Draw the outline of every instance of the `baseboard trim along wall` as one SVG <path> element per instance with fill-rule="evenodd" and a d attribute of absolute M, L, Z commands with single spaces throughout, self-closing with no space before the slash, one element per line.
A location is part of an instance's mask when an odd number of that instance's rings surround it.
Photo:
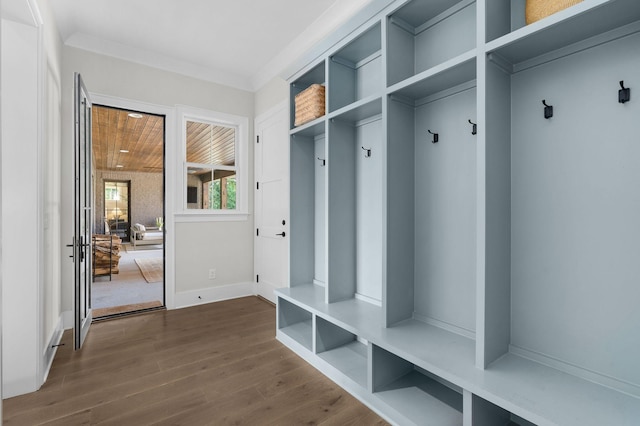
<path fill-rule="evenodd" d="M 43 360 L 42 383 L 43 385 L 46 381 L 49 373 L 59 344 L 62 338 L 64 330 L 64 313 L 59 316 L 58 322 L 54 331 L 53 331 L 49 341 L 47 347 L 43 348 Z"/>
<path fill-rule="evenodd" d="M 3 381 L 2 386 L 2 398 L 9 398 L 37 391 L 45 383 L 52 365 L 57 350 L 57 346 L 61 341 L 64 330 L 64 314 L 61 314 L 59 318 L 56 326 L 51 335 L 46 347 L 42 348 L 41 366 L 41 376 L 37 377 L 40 373 L 36 373 L 34 377 L 26 377 L 22 379 L 14 381 Z"/>
<path fill-rule="evenodd" d="M 259 295 L 258 294 L 255 282 L 243 282 L 223 286 L 206 288 L 182 292 L 175 293 L 174 298 L 174 309 L 182 308 L 242 297 Z M 73 328 L 74 317 L 72 311 L 66 311 L 61 314 L 62 325 L 64 330 Z M 270 299 L 267 295 L 259 294 L 269 300 L 273 297 L 273 289 L 269 289 L 272 295 Z"/>
<path fill-rule="evenodd" d="M 242 282 L 223 286 L 206 288 L 184 292 L 177 292 L 175 295 L 175 307 L 176 309 L 199 305 L 214 302 L 249 296 L 256 296 L 256 282 Z"/>
<path fill-rule="evenodd" d="M 277 299 L 274 292 L 278 287 L 273 286 L 272 284 L 268 283 L 259 282 L 256 286 L 256 294 L 261 297 L 275 304 Z"/>

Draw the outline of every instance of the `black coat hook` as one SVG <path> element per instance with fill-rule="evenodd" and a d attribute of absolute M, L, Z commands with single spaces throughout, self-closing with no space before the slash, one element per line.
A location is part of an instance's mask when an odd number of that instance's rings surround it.
<path fill-rule="evenodd" d="M 318 157 L 317 160 L 321 161 L 322 165 L 321 163 L 321 166 L 325 166 L 326 164 L 326 160 L 324 159 L 322 159 Z"/>
<path fill-rule="evenodd" d="M 621 88 L 618 93 L 619 93 L 618 101 L 623 104 L 629 101 L 630 101 L 630 88 L 625 88 L 624 85 L 624 81 L 620 81 L 620 86 Z"/>
<path fill-rule="evenodd" d="M 371 157 L 371 149 L 369 148 L 360 147 L 365 151 L 365 158 Z"/>
<path fill-rule="evenodd" d="M 546 100 L 542 100 L 543 105 L 545 106 L 544 111 L 544 118 L 547 119 L 553 117 L 553 106 L 547 105 Z"/>
<path fill-rule="evenodd" d="M 472 124 L 472 130 L 471 134 L 474 135 L 478 134 L 477 133 L 477 124 L 472 122 L 469 118 L 468 122 L 471 124 Z"/>
<path fill-rule="evenodd" d="M 439 141 L 439 137 L 438 133 L 434 133 L 430 130 L 428 128 L 428 133 L 429 133 L 433 135 L 433 138 L 432 143 L 437 143 Z"/>

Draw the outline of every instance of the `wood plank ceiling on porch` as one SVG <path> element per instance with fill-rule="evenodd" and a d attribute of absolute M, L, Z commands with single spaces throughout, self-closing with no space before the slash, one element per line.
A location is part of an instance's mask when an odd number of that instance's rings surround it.
<path fill-rule="evenodd" d="M 161 173 L 163 169 L 164 139 L 164 116 L 140 113 L 109 107 L 94 105 L 92 116 L 92 135 L 93 151 L 96 170 L 105 171 Z M 188 162 L 204 164 L 216 164 L 233 165 L 235 161 L 235 132 L 233 128 L 218 126 L 197 122 L 187 122 L 187 142 Z M 140 115 L 132 118 L 131 113 Z"/>

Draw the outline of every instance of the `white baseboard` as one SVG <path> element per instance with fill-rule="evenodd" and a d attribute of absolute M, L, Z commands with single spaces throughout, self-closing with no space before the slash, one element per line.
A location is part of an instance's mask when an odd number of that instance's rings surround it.
<path fill-rule="evenodd" d="M 176 292 L 173 297 L 175 309 L 204 304 L 214 302 L 249 296 L 253 296 L 258 295 L 255 282 L 242 282 L 228 285 L 181 292 Z M 61 314 L 63 330 L 74 328 L 74 320 L 73 311 L 66 311 Z M 271 293 L 273 298 L 273 289 L 268 289 Z M 267 297 L 261 294 L 265 299 Z"/>
<path fill-rule="evenodd" d="M 276 304 L 276 297 L 274 291 L 279 288 L 269 283 L 260 282 L 256 284 L 256 294 L 273 303 Z"/>
<path fill-rule="evenodd" d="M 58 322 L 54 331 L 53 331 L 48 343 L 47 347 L 43 348 L 43 357 L 42 364 L 43 362 L 42 377 L 41 385 L 45 382 L 47 378 L 57 350 L 57 346 L 61 341 L 64 330 L 63 326 L 64 322 L 63 315 L 64 317 L 64 313 L 62 313 L 59 318 Z"/>
<path fill-rule="evenodd" d="M 35 374 L 29 377 L 16 380 L 7 381 L 3 376 L 2 391 L 2 398 L 4 399 L 11 398 L 17 396 L 23 395 L 34 392 L 38 390 L 39 386 L 37 386 Z"/>
<path fill-rule="evenodd" d="M 249 296 L 256 296 L 256 282 L 244 282 L 223 286 L 207 288 L 182 292 L 176 292 L 175 297 L 175 307 L 176 309 L 199 305 L 214 302 Z"/>

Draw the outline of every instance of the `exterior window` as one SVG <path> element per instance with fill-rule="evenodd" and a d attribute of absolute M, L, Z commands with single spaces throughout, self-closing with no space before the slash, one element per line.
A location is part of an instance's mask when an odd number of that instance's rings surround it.
<path fill-rule="evenodd" d="M 247 214 L 246 178 L 243 174 L 246 160 L 246 153 L 248 119 L 240 117 L 210 112 L 206 114 L 195 114 L 183 113 L 182 128 L 184 160 L 184 180 L 182 184 L 184 205 L 184 212 L 214 215 L 225 215 L 229 217 L 239 214 Z"/>
<path fill-rule="evenodd" d="M 196 187 L 196 196 L 187 200 L 187 209 L 218 210 L 236 210 L 235 198 L 236 194 L 235 182 L 236 172 L 236 157 L 237 133 L 234 127 L 196 121 L 186 120 L 187 188 Z M 189 189 L 187 189 L 187 197 L 189 198 Z M 232 181 L 233 185 L 228 184 Z"/>
<path fill-rule="evenodd" d="M 221 177 L 204 184 L 203 191 L 208 208 L 217 209 L 225 209 L 234 210 L 236 205 L 236 183 L 235 174 L 224 177 Z"/>

